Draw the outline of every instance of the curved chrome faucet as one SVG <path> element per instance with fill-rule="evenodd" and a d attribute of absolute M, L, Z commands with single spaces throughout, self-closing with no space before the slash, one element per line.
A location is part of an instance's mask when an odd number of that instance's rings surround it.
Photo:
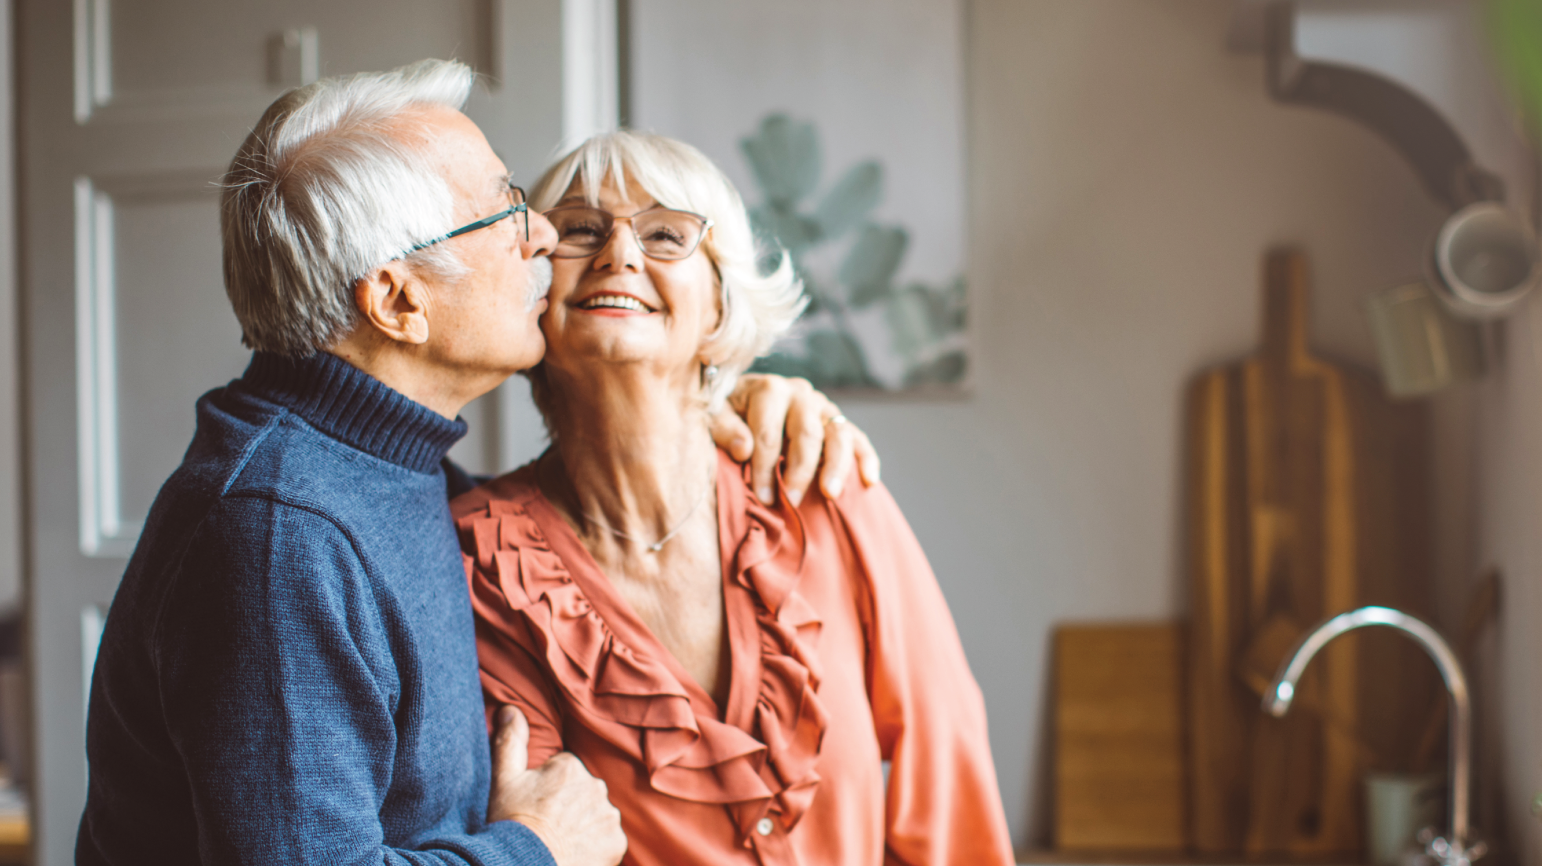
<path fill-rule="evenodd" d="M 1448 837 L 1425 839 L 1428 854 L 1446 866 L 1467 866 L 1488 852 L 1484 842 L 1469 843 L 1469 807 L 1471 758 L 1471 709 L 1467 680 L 1457 657 L 1445 640 L 1429 624 L 1390 607 L 1368 606 L 1337 615 L 1326 620 L 1301 639 L 1282 665 L 1270 690 L 1263 699 L 1263 709 L 1276 718 L 1283 717 L 1290 708 L 1298 681 L 1313 657 L 1334 638 L 1349 631 L 1370 626 L 1384 626 L 1396 629 L 1411 637 L 1424 648 L 1439 669 L 1450 696 L 1449 747 Z"/>

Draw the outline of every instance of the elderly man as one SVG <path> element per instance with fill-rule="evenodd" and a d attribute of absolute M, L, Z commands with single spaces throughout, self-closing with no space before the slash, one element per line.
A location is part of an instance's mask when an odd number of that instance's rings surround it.
<path fill-rule="evenodd" d="M 491 754 L 482 711 L 466 576 L 445 500 L 467 481 L 445 454 L 466 428 L 456 415 L 467 403 L 540 360 L 545 345 L 539 327 L 555 234 L 543 217 L 529 213 L 479 129 L 459 111 L 474 79 L 460 64 L 427 61 L 392 72 L 325 80 L 280 97 L 241 147 L 226 177 L 222 219 L 227 290 L 254 356 L 244 376 L 198 401 L 198 430 L 181 466 L 161 490 L 108 617 L 92 687 L 88 736 L 91 777 L 76 850 L 78 863 L 346 863 L 615 864 L 626 844 L 604 790 L 570 755 L 527 769 L 522 718 L 506 707 Z M 856 452 L 869 482 L 877 472 L 870 446 L 846 424 L 823 425 L 835 408 L 816 393 L 761 379 L 748 404 L 764 479 L 779 449 L 784 416 L 804 448 L 787 465 L 794 486 L 811 482 L 820 445 L 831 446 L 820 483 L 838 487 Z M 736 419 L 719 419 L 715 436 L 744 455 L 751 431 Z"/>

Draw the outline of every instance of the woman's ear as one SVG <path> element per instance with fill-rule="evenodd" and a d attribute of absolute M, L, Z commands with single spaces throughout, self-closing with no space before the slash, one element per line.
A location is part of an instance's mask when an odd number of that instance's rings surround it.
<path fill-rule="evenodd" d="M 716 321 L 712 331 L 715 332 L 723 327 L 727 312 L 728 299 L 720 270 L 717 265 L 715 260 L 711 260 L 712 264 L 714 295 L 717 314 Z"/>
<path fill-rule="evenodd" d="M 425 285 L 401 261 L 393 261 L 376 268 L 356 282 L 354 288 L 355 304 L 365 322 L 387 338 L 395 341 L 421 345 L 429 339 L 428 298 Z"/>

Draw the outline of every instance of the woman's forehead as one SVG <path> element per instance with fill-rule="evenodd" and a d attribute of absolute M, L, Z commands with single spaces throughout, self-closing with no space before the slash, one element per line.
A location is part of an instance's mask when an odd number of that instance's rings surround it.
<path fill-rule="evenodd" d="M 628 177 L 626 188 L 622 189 L 616 181 L 614 174 L 609 174 L 601 184 L 591 191 L 595 194 L 594 200 L 602 207 L 608 209 L 631 206 L 641 210 L 660 204 L 634 177 Z M 587 195 L 589 185 L 581 172 L 575 178 L 559 202 L 559 206 L 586 203 L 592 200 Z"/>

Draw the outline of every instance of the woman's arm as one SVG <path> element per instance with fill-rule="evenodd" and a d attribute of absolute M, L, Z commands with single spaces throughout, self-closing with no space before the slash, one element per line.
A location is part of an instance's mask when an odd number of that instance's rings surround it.
<path fill-rule="evenodd" d="M 787 450 L 783 479 L 789 498 L 797 505 L 818 471 L 821 491 L 831 500 L 840 497 L 854 462 L 865 486 L 879 482 L 879 457 L 864 432 L 845 420 L 838 407 L 805 379 L 763 374 L 746 374 L 740 377 L 726 407 L 710 419 L 713 440 L 739 463 L 751 462 L 753 488 L 763 503 L 774 502 L 774 477 L 785 439 Z"/>
<path fill-rule="evenodd" d="M 919 543 L 887 490 L 881 486 L 849 491 L 836 503 L 871 591 L 869 633 L 870 700 L 883 757 L 891 762 L 887 799 L 887 862 L 909 864 L 1013 864 L 1014 860 L 990 750 L 982 695 L 971 673 L 949 610 Z"/>
<path fill-rule="evenodd" d="M 471 575 L 472 601 L 476 619 L 476 636 L 485 707 L 491 731 L 496 712 L 504 705 L 513 705 L 521 710 L 529 724 L 528 767 L 536 768 L 564 749 L 560 711 L 556 692 L 540 666 L 525 625 L 503 600 L 495 580 L 473 565 Z"/>

